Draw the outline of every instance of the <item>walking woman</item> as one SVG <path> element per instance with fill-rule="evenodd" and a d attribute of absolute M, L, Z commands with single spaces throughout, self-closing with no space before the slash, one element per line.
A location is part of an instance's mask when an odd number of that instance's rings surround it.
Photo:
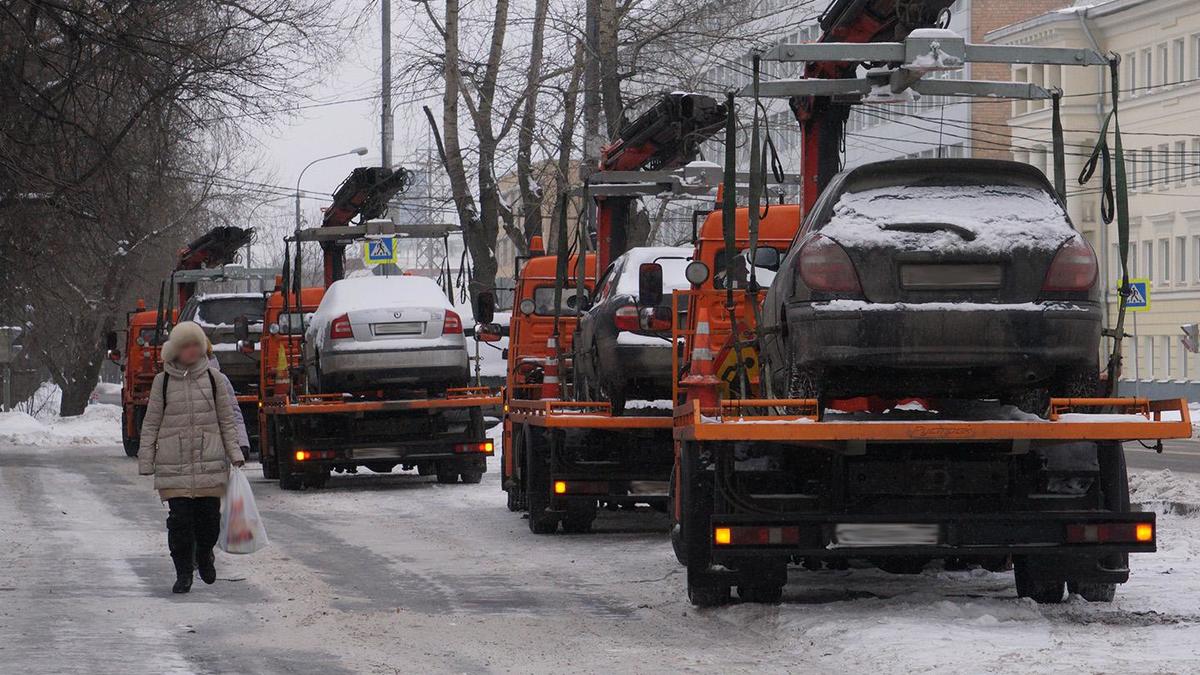
<path fill-rule="evenodd" d="M 220 498 L 225 494 L 229 464 L 244 465 L 227 377 L 211 364 L 207 353 L 208 341 L 201 328 L 193 322 L 183 321 L 174 327 L 162 350 L 163 370 L 154 380 L 141 433 L 138 471 L 143 475 L 155 475 L 154 486 L 169 507 L 167 522 L 168 544 L 176 572 L 174 593 L 187 593 L 192 585 L 194 561 L 203 581 L 211 585 L 216 579 L 214 549 L 220 530 Z"/>

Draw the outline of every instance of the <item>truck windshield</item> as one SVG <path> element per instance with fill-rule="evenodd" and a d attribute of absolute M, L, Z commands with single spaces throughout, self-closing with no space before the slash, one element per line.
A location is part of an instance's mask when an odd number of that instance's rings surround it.
<path fill-rule="evenodd" d="M 264 302 L 261 297 L 227 297 L 207 299 L 200 302 L 195 320 L 202 325 L 232 325 L 238 317 L 245 316 L 249 323 L 259 323 L 263 320 Z"/>
<path fill-rule="evenodd" d="M 555 316 L 554 303 L 555 290 L 553 285 L 537 287 L 533 293 L 534 305 L 534 313 L 543 316 Z M 572 287 L 562 289 L 561 301 L 562 315 L 579 315 L 579 310 L 576 295 L 576 288 Z"/>

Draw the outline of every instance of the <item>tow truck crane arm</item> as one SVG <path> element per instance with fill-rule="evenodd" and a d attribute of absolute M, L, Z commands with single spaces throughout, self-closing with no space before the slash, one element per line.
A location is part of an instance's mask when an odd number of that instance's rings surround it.
<path fill-rule="evenodd" d="M 253 230 L 234 226 L 218 226 L 207 232 L 178 250 L 174 272 L 224 266 L 232 262 L 238 250 L 250 242 L 253 236 Z M 178 306 L 182 307 L 195 293 L 196 281 L 178 283 Z"/>
<path fill-rule="evenodd" d="M 953 4 L 953 0 L 835 0 L 819 18 L 822 33 L 817 42 L 859 42 L 863 43 L 902 40 L 914 29 L 934 27 L 940 15 Z M 850 107 L 829 97 L 793 97 L 789 104 L 802 130 L 802 206 L 805 213 L 812 207 L 820 193 L 839 170 L 841 141 Z M 851 62 L 819 61 L 806 63 L 804 77 L 809 78 L 832 79 L 852 77 L 859 64 Z"/>
<path fill-rule="evenodd" d="M 334 191 L 332 204 L 325 211 L 321 227 L 345 227 L 356 217 L 361 223 L 381 217 L 386 213 L 389 200 L 410 185 L 413 173 L 403 168 L 392 169 L 385 167 L 360 167 L 353 170 L 346 180 Z M 326 287 L 344 276 L 344 251 L 347 244 L 334 241 L 322 241 L 321 245 L 324 259 L 324 278 Z"/>
<path fill-rule="evenodd" d="M 672 93 L 663 95 L 657 103 L 624 127 L 613 141 L 601 150 L 600 169 L 604 171 L 670 170 L 688 164 L 697 156 L 699 146 L 722 129 L 728 112 L 725 105 L 706 95 L 690 93 Z M 626 251 L 631 202 L 635 197 L 609 197 L 598 199 L 597 214 L 597 269 L 602 270 L 615 258 Z"/>

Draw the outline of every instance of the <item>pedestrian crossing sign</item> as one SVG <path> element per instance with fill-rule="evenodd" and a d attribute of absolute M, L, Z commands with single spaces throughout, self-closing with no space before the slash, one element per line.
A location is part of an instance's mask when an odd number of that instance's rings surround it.
<path fill-rule="evenodd" d="M 397 253 L 395 245 L 395 241 L 393 237 L 382 237 L 367 239 L 363 245 L 364 262 L 368 265 L 375 265 L 389 263 L 395 264 L 397 261 Z"/>
<path fill-rule="evenodd" d="M 1150 310 L 1150 279 L 1141 278 L 1139 279 L 1131 279 L 1129 283 L 1131 292 L 1126 301 L 1126 310 L 1130 312 L 1145 312 Z"/>

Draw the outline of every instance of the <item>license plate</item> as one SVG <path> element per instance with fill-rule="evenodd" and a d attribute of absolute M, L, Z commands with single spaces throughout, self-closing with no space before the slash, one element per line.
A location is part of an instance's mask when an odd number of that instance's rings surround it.
<path fill-rule="evenodd" d="M 901 267 L 900 273 L 902 288 L 916 290 L 928 289 L 980 289 L 999 288 L 1002 282 L 1003 272 L 1000 265 L 974 264 L 908 264 Z"/>
<path fill-rule="evenodd" d="M 389 336 L 402 335 L 414 335 L 423 334 L 425 325 L 424 322 L 390 322 L 388 323 L 372 324 L 372 328 L 375 335 L 385 335 Z"/>
<path fill-rule="evenodd" d="M 917 545 L 938 545 L 940 537 L 940 528 L 939 524 L 919 523 L 840 523 L 835 526 L 835 545 L 839 547 L 871 547 Z"/>

